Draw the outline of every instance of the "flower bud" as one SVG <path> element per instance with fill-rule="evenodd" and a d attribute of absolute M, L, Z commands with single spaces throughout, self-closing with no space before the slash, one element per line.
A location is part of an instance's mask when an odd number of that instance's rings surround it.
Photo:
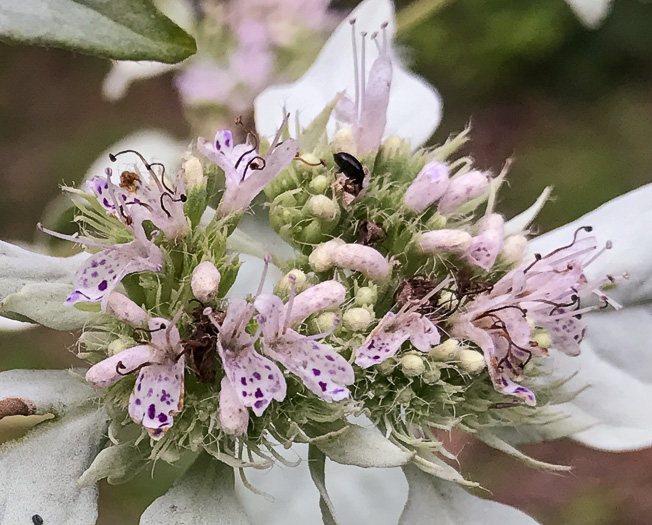
<path fill-rule="evenodd" d="M 552 343 L 549 334 L 545 331 L 541 330 L 536 332 L 535 333 L 532 338 L 537 345 L 542 348 L 549 348 Z"/>
<path fill-rule="evenodd" d="M 345 152 L 355 156 L 357 155 L 356 141 L 353 132 L 348 128 L 342 128 L 337 131 L 331 143 L 331 148 L 334 153 Z"/>
<path fill-rule="evenodd" d="M 355 297 L 355 303 L 360 306 L 369 305 L 374 305 L 377 300 L 377 291 L 376 287 L 365 287 L 367 286 L 358 288 Z"/>
<path fill-rule="evenodd" d="M 312 216 L 325 221 L 334 221 L 339 217 L 340 211 L 339 205 L 331 199 L 324 195 L 314 195 L 307 201 L 308 208 Z"/>
<path fill-rule="evenodd" d="M 428 162 L 422 169 L 407 190 L 404 196 L 404 202 L 407 208 L 415 212 L 420 213 L 424 211 L 443 196 L 449 185 L 449 170 L 447 164 L 440 162 Z"/>
<path fill-rule="evenodd" d="M 426 229 L 431 230 L 443 229 L 446 225 L 448 221 L 447 217 L 446 217 L 436 212 L 425 222 Z"/>
<path fill-rule="evenodd" d="M 318 175 L 311 180 L 307 188 L 313 193 L 318 194 L 322 194 L 326 192 L 330 188 L 331 184 L 331 179 L 325 175 Z"/>
<path fill-rule="evenodd" d="M 480 171 L 474 170 L 452 179 L 445 193 L 439 202 L 438 211 L 442 214 L 446 215 L 450 214 L 463 205 L 479 197 L 488 191 L 490 184 L 489 177 L 484 173 Z"/>
<path fill-rule="evenodd" d="M 338 247 L 345 243 L 340 239 L 332 239 L 316 247 L 309 256 L 309 264 L 315 272 L 322 272 L 328 270 L 336 264 L 334 257 Z"/>
<path fill-rule="evenodd" d="M 504 235 L 504 220 L 502 216 L 496 213 L 492 213 L 482 218 L 479 222 L 479 234 L 472 239 L 471 245 L 466 256 L 467 260 L 485 270 L 488 271 L 492 268 L 499 253 L 502 248 Z"/>
<path fill-rule="evenodd" d="M 390 266 L 384 256 L 374 248 L 358 244 L 350 243 L 352 244 L 342 244 L 337 247 L 334 254 L 334 260 L 336 265 L 342 268 L 361 272 L 370 278 L 375 281 L 383 281 L 388 275 L 390 271 Z"/>
<path fill-rule="evenodd" d="M 202 184 L 204 179 L 202 164 L 194 155 L 189 153 L 185 156 L 182 168 L 182 174 L 185 191 L 189 192 L 194 188 Z"/>
<path fill-rule="evenodd" d="M 396 398 L 396 400 L 399 404 L 404 405 L 408 405 L 414 397 L 415 396 L 414 392 L 411 388 L 407 387 L 407 388 L 403 389 Z"/>
<path fill-rule="evenodd" d="M 369 311 L 364 308 L 358 308 L 352 308 L 344 312 L 342 320 L 345 328 L 353 332 L 363 332 L 370 324 L 373 321 L 374 317 Z"/>
<path fill-rule="evenodd" d="M 147 328 L 149 315 L 145 311 L 130 299 L 121 293 L 116 292 L 112 292 L 108 298 L 106 306 L 106 312 L 117 319 L 130 325 L 136 328 Z"/>
<path fill-rule="evenodd" d="M 506 238 L 503 243 L 502 251 L 502 255 L 506 262 L 515 265 L 519 265 L 522 261 L 525 255 L 527 246 L 527 240 L 525 236 L 521 235 L 513 235 Z"/>
<path fill-rule="evenodd" d="M 401 369 L 404 375 L 408 377 L 415 377 L 420 375 L 425 372 L 425 364 L 424 360 L 420 356 L 412 354 L 407 354 L 401 358 L 400 363 Z"/>
<path fill-rule="evenodd" d="M 321 163 L 320 159 L 311 153 L 304 153 L 299 157 L 303 162 L 299 161 L 294 165 L 301 171 L 310 171 L 316 168 L 321 167 Z"/>
<path fill-rule="evenodd" d="M 316 333 L 321 333 L 326 332 L 332 328 L 337 321 L 337 315 L 333 312 L 324 312 L 319 315 L 313 320 L 313 328 Z"/>
<path fill-rule="evenodd" d="M 428 355 L 436 360 L 443 361 L 450 361 L 455 359 L 460 349 L 460 346 L 458 340 L 452 338 L 447 340 L 441 344 L 436 346 L 429 351 Z"/>
<path fill-rule="evenodd" d="M 195 267 L 192 273 L 191 282 L 191 288 L 195 297 L 202 303 L 208 303 L 212 301 L 217 293 L 221 277 L 219 270 L 215 267 L 213 263 L 209 261 L 204 261 Z"/>
<path fill-rule="evenodd" d="M 437 382 L 441 377 L 441 372 L 439 368 L 435 367 L 431 367 L 422 374 L 422 380 L 427 384 L 431 385 Z"/>
<path fill-rule="evenodd" d="M 395 358 L 389 358 L 376 365 L 376 369 L 381 376 L 387 376 L 391 375 L 395 368 L 397 364 Z"/>
<path fill-rule="evenodd" d="M 277 289 L 278 293 L 285 295 L 289 294 L 292 285 L 291 281 L 294 280 L 295 292 L 299 293 L 306 289 L 307 283 L 307 277 L 305 273 L 298 269 L 293 269 L 284 276 L 277 284 Z"/>
<path fill-rule="evenodd" d="M 472 239 L 471 235 L 465 231 L 452 229 L 442 229 L 428 232 L 421 234 L 418 241 L 418 245 L 421 250 L 426 253 L 435 253 L 442 252 L 453 253 L 461 255 L 465 254 L 471 245 Z"/>
<path fill-rule="evenodd" d="M 486 365 L 483 354 L 477 351 L 468 349 L 463 349 L 458 352 L 457 360 L 458 359 L 460 367 L 467 372 L 473 374 L 480 372 Z"/>
<path fill-rule="evenodd" d="M 219 402 L 219 411 L 220 423 L 222 428 L 226 434 L 236 436 L 246 433 L 249 419 L 249 415 L 247 410 L 240 401 L 234 388 L 226 377 L 222 378 Z"/>
<path fill-rule="evenodd" d="M 381 154 L 386 158 L 390 157 L 394 157 L 404 152 L 409 153 L 409 149 L 405 140 L 400 137 L 396 136 L 390 136 L 382 143 L 381 150 Z"/>

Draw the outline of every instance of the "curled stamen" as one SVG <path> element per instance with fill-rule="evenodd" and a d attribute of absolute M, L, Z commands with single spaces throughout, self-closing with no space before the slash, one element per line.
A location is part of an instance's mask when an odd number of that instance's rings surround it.
<path fill-rule="evenodd" d="M 115 154 L 109 153 L 109 158 L 112 162 L 116 162 L 118 156 L 124 154 L 131 153 L 137 156 L 143 163 L 145 167 L 152 177 L 155 182 L 159 188 L 162 193 L 165 188 L 161 183 L 157 175 L 152 168 L 152 165 L 145 159 L 143 155 L 136 151 L 128 149 L 119 152 Z"/>
<path fill-rule="evenodd" d="M 325 159 L 321 158 L 318 163 L 311 163 L 304 159 L 300 156 L 299 152 L 298 151 L 293 160 L 302 162 L 303 163 L 307 165 L 312 167 L 321 166 L 326 167 L 327 164 Z"/>
<path fill-rule="evenodd" d="M 491 314 L 502 310 L 511 309 L 515 309 L 519 311 L 525 319 L 527 313 L 527 309 L 521 307 L 516 305 L 505 305 L 503 306 L 488 310 L 481 315 L 475 318 L 480 319 L 486 317 L 492 316 Z"/>
<path fill-rule="evenodd" d="M 116 365 L 116 370 L 115 368 L 116 374 L 122 376 L 126 376 L 137 371 L 139 371 L 144 367 L 152 365 L 156 363 L 148 362 L 144 363 L 133 369 L 126 372 L 122 372 L 127 367 L 121 362 L 123 361 L 119 361 Z"/>
<path fill-rule="evenodd" d="M 257 155 L 248 162 L 243 173 L 241 180 L 245 180 L 247 171 L 250 167 L 253 170 L 258 171 L 263 170 L 266 166 L 266 162 L 264 158 Z M 255 162 L 260 162 L 260 165 L 253 163 Z"/>

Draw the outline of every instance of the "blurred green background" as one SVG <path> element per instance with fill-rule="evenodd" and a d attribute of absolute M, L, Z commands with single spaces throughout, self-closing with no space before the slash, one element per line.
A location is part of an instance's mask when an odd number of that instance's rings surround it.
<path fill-rule="evenodd" d="M 510 187 L 501 196 L 501 210 L 510 216 L 528 206 L 546 185 L 555 185 L 554 197 L 537 220 L 543 232 L 576 218 L 612 198 L 652 180 L 652 3 L 635 0 L 616 0 L 605 24 L 593 32 L 582 27 L 564 0 L 448 0 L 442 8 L 398 37 L 407 62 L 441 91 L 445 106 L 443 122 L 432 140 L 438 142 L 472 122 L 472 141 L 467 149 L 481 167 L 498 170 L 508 157 L 515 160 L 509 176 Z M 109 62 L 56 50 L 0 46 L 0 239 L 31 243 L 45 207 L 58 194 L 58 184 L 78 182 L 101 151 L 130 132 L 143 128 L 162 128 L 182 139 L 190 133 L 169 75 L 135 84 L 124 100 L 114 105 L 101 99 L 100 86 Z M 492 497 L 525 510 L 546 525 L 648 525 L 652 514 L 652 451 L 614 454 L 589 450 L 567 441 L 526 447 L 528 453 L 545 461 L 573 465 L 570 476 L 530 470 L 503 455 L 454 435 L 463 472 L 492 491 Z M 75 342 L 75 334 L 59 333 L 39 328 L 24 333 L 0 334 L 1 369 L 66 367 L 81 364 L 67 349 Z M 162 476 L 152 483 L 150 471 L 122 487 L 102 487 L 102 523 L 137 523 L 137 515 L 170 484 L 173 473 L 161 468 Z M 343 12 L 356 2 L 339 1 L 333 4 Z"/>

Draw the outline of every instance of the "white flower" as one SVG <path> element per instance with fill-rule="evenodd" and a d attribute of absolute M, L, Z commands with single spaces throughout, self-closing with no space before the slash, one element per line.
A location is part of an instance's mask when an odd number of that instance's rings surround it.
<path fill-rule="evenodd" d="M 393 63 L 393 75 L 387 112 L 386 137 L 395 135 L 409 140 L 413 148 L 420 146 L 429 138 L 441 120 L 442 101 L 437 91 L 420 78 L 402 67 L 392 47 L 395 28 L 393 6 L 391 0 L 366 0 L 360 4 L 334 32 L 309 70 L 296 83 L 268 88 L 257 97 L 254 104 L 257 131 L 263 136 L 273 136 L 284 113 L 292 113 L 291 123 L 296 117 L 301 127 L 306 127 L 333 99 L 339 92 L 346 92 L 353 99 L 355 95 L 355 83 L 354 64 L 358 62 L 353 52 L 350 20 L 355 19 L 357 33 L 365 31 L 370 35 L 381 30 L 381 26 L 387 22 L 388 53 Z M 368 77 L 373 60 L 368 60 L 360 76 Z M 336 123 L 332 118 L 328 130 L 332 137 L 336 130 Z M 368 42 L 374 53 L 376 46 Z"/>
<path fill-rule="evenodd" d="M 567 1 L 571 8 L 583 24 L 589 28 L 594 29 L 601 25 L 605 18 L 608 16 L 613 0 L 567 0 Z"/>

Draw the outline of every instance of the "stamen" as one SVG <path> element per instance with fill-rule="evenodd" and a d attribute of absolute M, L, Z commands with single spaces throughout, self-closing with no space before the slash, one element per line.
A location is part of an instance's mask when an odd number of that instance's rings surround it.
<path fill-rule="evenodd" d="M 183 313 L 183 308 L 179 308 L 179 309 L 171 321 L 169 325 L 166 330 L 165 334 L 167 345 L 168 347 L 172 347 L 172 344 L 169 337 L 171 332 L 172 328 L 176 326 L 180 319 Z"/>
<path fill-rule="evenodd" d="M 56 232 L 43 227 L 41 223 L 37 223 L 37 228 L 42 232 L 54 237 L 81 245 L 89 246 L 94 247 L 105 249 L 111 249 L 116 247 L 114 246 L 101 243 L 81 238 L 77 234 L 71 235 L 67 235 Z"/>
<path fill-rule="evenodd" d="M 613 245 L 611 241 L 609 239 L 605 244 L 605 246 L 601 249 L 592 257 L 587 261 L 583 263 L 583 267 L 585 267 L 592 263 L 594 261 L 606 251 L 612 249 Z"/>
<path fill-rule="evenodd" d="M 360 33 L 362 38 L 361 51 L 361 77 L 360 90 L 361 88 L 360 97 L 360 109 L 358 115 L 359 119 L 364 111 L 365 94 L 366 86 L 366 62 L 365 64 L 366 56 L 366 38 L 368 32 L 364 31 Z"/>
<path fill-rule="evenodd" d="M 290 324 L 291 313 L 293 304 L 296 294 L 296 276 L 289 273 L 288 278 L 290 282 L 289 298 L 286 307 L 286 313 L 284 322 L 283 327 L 283 333 L 285 333 Z"/>
<path fill-rule="evenodd" d="M 265 159 L 257 155 L 250 160 L 247 164 L 244 171 L 242 176 L 241 181 L 245 181 L 247 171 L 250 167 L 252 170 L 259 171 L 265 169 L 266 165 Z M 262 162 L 260 166 L 253 163 L 258 161 Z"/>
<path fill-rule="evenodd" d="M 383 36 L 383 54 L 387 54 L 388 45 L 387 32 L 388 22 L 385 22 L 381 24 L 381 28 Z"/>
<path fill-rule="evenodd" d="M 372 33 L 370 38 L 372 39 L 377 48 L 377 50 L 380 56 L 382 53 L 382 51 L 379 43 L 377 38 L 378 34 L 378 32 L 373 32 L 375 33 Z"/>
<path fill-rule="evenodd" d="M 260 295 L 262 293 L 263 287 L 268 270 L 269 264 L 271 261 L 271 254 L 266 254 L 264 258 L 264 267 L 259 285 L 257 292 L 256 291 L 256 296 Z"/>
<path fill-rule="evenodd" d="M 359 115 L 360 93 L 360 74 L 358 68 L 358 58 L 356 36 L 355 24 L 356 20 L 351 18 L 350 23 L 352 30 L 352 45 L 353 49 L 354 71 L 355 95 L 355 100 L 354 102 L 356 117 Z"/>
<path fill-rule="evenodd" d="M 126 367 L 122 362 L 123 361 L 119 361 L 116 365 L 116 372 L 117 374 L 122 376 L 126 376 L 137 371 L 139 371 L 144 367 L 152 365 L 156 363 L 148 362 L 144 363 L 133 369 L 126 372 L 121 371 L 127 368 Z"/>
<path fill-rule="evenodd" d="M 312 167 L 321 166 L 326 167 L 327 164 L 325 159 L 321 158 L 318 163 L 311 163 L 307 161 L 301 157 L 299 152 L 297 152 L 294 159 L 293 160 L 302 162 L 303 163 L 307 165 Z"/>

